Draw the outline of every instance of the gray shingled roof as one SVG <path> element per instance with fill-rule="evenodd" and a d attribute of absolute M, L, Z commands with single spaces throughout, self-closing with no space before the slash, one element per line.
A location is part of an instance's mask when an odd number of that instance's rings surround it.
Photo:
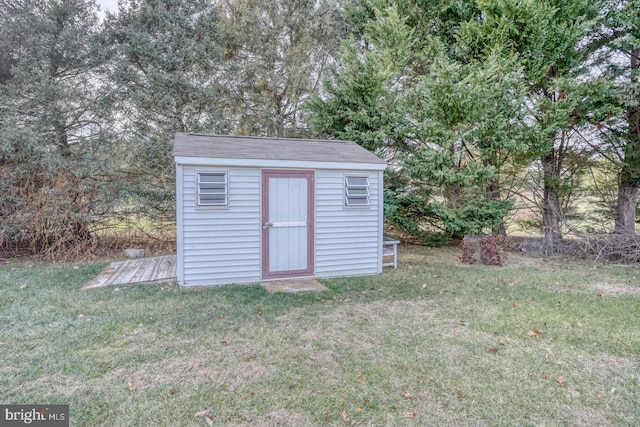
<path fill-rule="evenodd" d="M 231 159 L 288 160 L 297 161 L 334 162 L 383 164 L 387 163 L 354 142 L 348 141 L 269 138 L 253 137 L 208 135 L 177 133 L 174 140 L 173 155 L 177 157 L 197 157 Z"/>

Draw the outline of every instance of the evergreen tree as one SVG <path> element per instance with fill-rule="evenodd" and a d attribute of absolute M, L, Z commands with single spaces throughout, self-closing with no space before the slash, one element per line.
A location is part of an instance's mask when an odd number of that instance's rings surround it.
<path fill-rule="evenodd" d="M 483 21 L 470 23 L 468 28 L 473 35 L 468 40 L 468 53 L 473 56 L 484 57 L 497 44 L 516 55 L 523 68 L 523 76 L 526 82 L 529 109 L 528 144 L 531 153 L 538 156 L 543 173 L 544 194 L 542 210 L 545 254 L 554 252 L 562 236 L 561 223 L 563 215 L 561 205 L 563 173 L 571 142 L 565 131 L 587 120 L 589 113 L 586 109 L 602 88 L 602 82 L 590 80 L 587 64 L 594 50 L 590 37 L 599 24 L 599 2 L 590 0 L 486 0 L 480 3 L 485 17 Z"/>
<path fill-rule="evenodd" d="M 239 0 L 219 1 L 222 16 L 219 27 L 224 36 L 224 52 L 225 66 L 234 72 L 229 81 L 230 101 L 233 105 L 231 116 L 235 123 L 234 130 L 236 134 L 288 137 L 308 135 L 305 122 L 301 120 L 300 113 L 301 106 L 312 93 L 319 93 L 325 68 L 332 62 L 339 45 L 339 41 L 344 35 L 344 27 L 338 9 L 338 4 L 333 0 L 275 0 L 271 1 Z"/>
<path fill-rule="evenodd" d="M 0 195 L 0 246 L 26 246 L 35 251 L 52 253 L 87 239 L 90 234 L 90 215 L 99 208 L 96 204 L 104 188 L 101 178 L 104 172 L 102 151 L 110 139 L 110 115 L 108 88 L 104 83 L 101 65 L 103 61 L 99 44 L 98 6 L 91 0 L 0 0 Z"/>
<path fill-rule="evenodd" d="M 608 46 L 613 54 L 610 58 L 609 66 L 610 76 L 616 83 L 617 89 L 617 103 L 623 112 L 622 117 L 622 127 L 613 127 L 609 133 L 613 140 L 619 158 L 618 193 L 615 214 L 615 232 L 619 234 L 635 234 L 636 210 L 640 180 L 640 2 L 636 0 L 625 0 L 623 1 L 610 1 L 609 6 L 609 28 L 612 41 Z"/>
<path fill-rule="evenodd" d="M 419 234 L 427 222 L 447 236 L 456 236 L 498 229 L 511 204 L 501 196 L 500 171 L 509 156 L 520 151 L 520 121 L 523 101 L 522 85 L 517 78 L 521 73 L 512 54 L 502 59 L 499 50 L 481 60 L 462 55 L 461 24 L 479 16 L 479 11 L 469 4 L 406 2 L 387 7 L 384 2 L 364 1 L 350 8 L 355 32 L 345 47 L 345 53 L 327 85 L 328 96 L 324 99 L 316 97 L 308 105 L 312 113 L 310 120 L 317 131 L 343 139 L 352 139 L 390 160 L 392 164 L 387 179 L 387 217 L 410 233 Z"/>
<path fill-rule="evenodd" d="M 173 136 L 178 132 L 229 133 L 233 124 L 225 119 L 230 108 L 228 90 L 229 70 L 222 66 L 222 50 L 218 29 L 219 17 L 216 7 L 206 0 L 183 1 L 179 0 L 132 0 L 120 3 L 117 16 L 109 15 L 107 21 L 109 36 L 107 43 L 112 51 L 111 77 L 117 87 L 124 146 L 122 163 L 125 183 L 123 190 L 131 208 L 153 216 L 159 225 L 163 222 L 172 223 L 175 215 L 175 170 L 171 153 Z"/>

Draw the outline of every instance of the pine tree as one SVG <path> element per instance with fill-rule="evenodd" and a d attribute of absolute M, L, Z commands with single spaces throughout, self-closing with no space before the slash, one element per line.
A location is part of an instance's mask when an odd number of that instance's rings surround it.
<path fill-rule="evenodd" d="M 229 107 L 228 83 L 231 79 L 228 69 L 222 66 L 222 50 L 218 29 L 219 17 L 216 7 L 206 0 L 183 1 L 179 0 L 133 0 L 120 4 L 118 16 L 110 15 L 107 20 L 108 40 L 112 56 L 111 78 L 117 88 L 124 146 L 122 162 L 125 184 L 121 187 L 131 209 L 153 216 L 157 225 L 173 223 L 175 212 L 175 170 L 171 153 L 173 136 L 178 132 L 229 133 L 233 126 L 226 118 Z"/>
<path fill-rule="evenodd" d="M 104 83 L 102 65 L 104 61 L 99 44 L 98 8 L 93 0 L 0 0 L 0 212 L 0 246 L 26 246 L 35 251 L 52 253 L 89 238 L 90 214 L 94 211 L 104 187 L 99 177 L 104 173 L 102 151 L 110 140 L 110 110 L 108 88 Z"/>
<path fill-rule="evenodd" d="M 332 61 L 339 46 L 339 41 L 344 35 L 344 25 L 338 11 L 338 4 L 332 0 L 273 0 L 268 2 L 251 0 L 230 0 L 218 2 L 222 15 L 219 27 L 224 36 L 224 52 L 225 66 L 234 71 L 229 83 L 232 106 L 231 116 L 235 123 L 234 133 L 238 134 L 286 137 L 309 135 L 305 124 L 300 115 L 301 106 L 311 94 L 320 92 L 324 70 Z"/>
<path fill-rule="evenodd" d="M 610 64 L 611 78 L 617 82 L 617 103 L 623 112 L 623 129 L 614 129 L 614 140 L 622 142 L 617 146 L 620 157 L 620 166 L 618 176 L 618 194 L 615 215 L 615 232 L 619 234 L 635 234 L 636 210 L 640 180 L 640 2 L 636 0 L 627 0 L 620 2 L 610 2 L 610 29 L 613 41 L 608 46 L 615 55 Z"/>
<path fill-rule="evenodd" d="M 588 0 L 486 0 L 479 3 L 483 12 L 484 19 L 467 24 L 466 55 L 479 58 L 486 57 L 498 46 L 506 53 L 514 54 L 521 65 L 527 93 L 526 143 L 530 154 L 538 157 L 542 169 L 544 193 L 542 211 L 544 239 L 544 252 L 548 254 L 554 252 L 562 237 L 561 225 L 563 214 L 561 202 L 567 163 L 573 150 L 567 131 L 587 121 L 592 112 L 589 108 L 598 104 L 598 99 L 607 82 L 591 78 L 587 65 L 596 48 L 598 40 L 594 35 L 600 23 L 600 2 Z"/>
<path fill-rule="evenodd" d="M 450 237 L 498 229 L 511 204 L 501 196 L 500 169 L 509 157 L 520 150 L 519 123 L 523 97 L 518 66 L 512 57 L 501 58 L 499 50 L 481 60 L 462 56 L 460 26 L 480 13 L 472 5 L 408 2 L 388 7 L 382 2 L 364 1 L 350 9 L 355 33 L 345 47 L 345 53 L 327 85 L 327 99 L 315 98 L 307 105 L 312 111 L 311 122 L 316 130 L 343 139 L 352 139 L 389 160 L 393 164 L 387 178 L 386 216 L 410 233 L 421 234 L 422 226 L 429 224 Z"/>

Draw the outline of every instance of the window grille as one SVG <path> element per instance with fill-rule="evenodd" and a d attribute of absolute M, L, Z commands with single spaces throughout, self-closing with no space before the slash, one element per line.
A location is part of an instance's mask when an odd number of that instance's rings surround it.
<path fill-rule="evenodd" d="M 345 206 L 362 207 L 369 207 L 369 180 L 368 176 L 363 176 L 345 175 Z"/>
<path fill-rule="evenodd" d="M 227 206 L 228 200 L 227 193 L 228 187 L 227 172 L 202 172 L 197 174 L 198 178 L 197 185 L 198 206 L 208 207 L 209 206 L 222 207 Z"/>

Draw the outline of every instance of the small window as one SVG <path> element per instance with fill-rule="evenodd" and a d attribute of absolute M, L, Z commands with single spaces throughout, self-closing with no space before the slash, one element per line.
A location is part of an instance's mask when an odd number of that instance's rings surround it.
<path fill-rule="evenodd" d="M 209 172 L 205 173 L 197 173 L 198 179 L 197 187 L 198 197 L 198 206 L 213 206 L 222 207 L 227 206 L 227 189 L 228 185 L 226 172 Z"/>
<path fill-rule="evenodd" d="M 363 207 L 369 207 L 369 180 L 368 176 L 351 176 L 347 175 L 345 178 L 345 202 L 346 206 Z"/>

